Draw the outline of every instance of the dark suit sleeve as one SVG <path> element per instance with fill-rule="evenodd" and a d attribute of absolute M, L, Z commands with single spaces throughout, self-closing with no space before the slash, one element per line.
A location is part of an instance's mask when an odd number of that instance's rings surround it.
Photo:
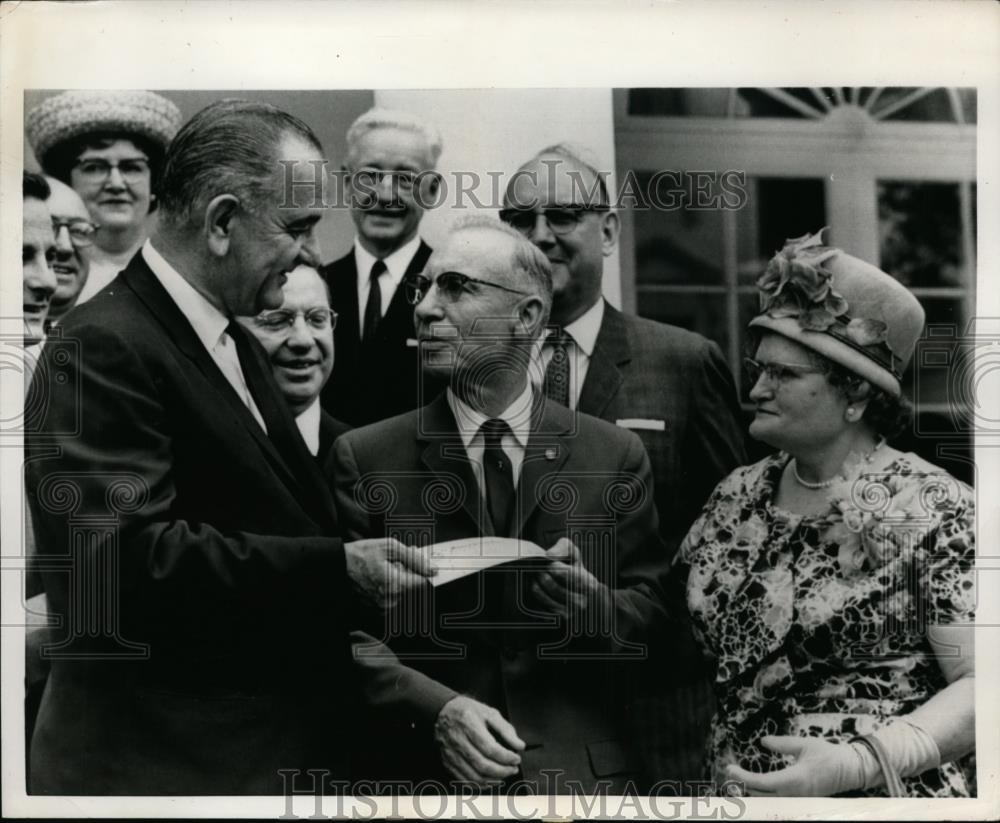
<path fill-rule="evenodd" d="M 655 504 L 651 464 L 643 444 L 635 434 L 628 432 L 628 444 L 620 468 L 621 481 L 609 493 L 609 502 L 619 513 L 615 533 L 615 550 L 617 554 L 617 585 L 612 591 L 615 632 L 604 634 L 603 641 L 615 652 L 622 641 L 630 643 L 644 643 L 661 633 L 667 619 L 661 585 L 667 570 L 668 562 L 659 531 L 659 522 Z M 590 569 L 597 558 L 584 555 L 585 562 Z"/>
<path fill-rule="evenodd" d="M 356 668 L 363 699 L 370 711 L 379 713 L 378 721 L 382 726 L 418 737 L 428 737 L 438 715 L 445 704 L 457 695 L 455 691 L 400 662 L 388 647 L 366 632 L 359 630 L 352 635 Z M 334 488 L 339 520 L 348 540 L 382 537 L 374 532 L 370 519 L 354 496 L 361 473 L 349 438 L 341 437 L 335 443 L 328 475 Z M 371 624 L 370 629 L 377 634 L 377 627 Z"/>
<path fill-rule="evenodd" d="M 87 573 L 100 576 L 111 551 L 117 551 L 120 597 L 131 605 L 122 615 L 171 631 L 188 627 L 211 639 L 213 617 L 225 612 L 272 618 L 280 625 L 315 625 L 317 631 L 330 630 L 331 610 L 344 609 L 348 599 L 344 553 L 339 538 L 321 536 L 297 537 L 220 530 L 207 523 L 178 520 L 172 509 L 183 492 L 176 487 L 171 443 L 177 429 L 186 426 L 185 410 L 170 407 L 172 398 L 163 389 L 163 375 L 136 354 L 136 345 L 93 323 L 76 330 L 81 347 L 61 350 L 70 360 L 68 367 L 44 369 L 47 377 L 34 382 L 32 391 L 41 391 L 49 409 L 38 431 L 38 442 L 26 467 L 27 487 L 38 543 L 50 555 L 70 552 L 70 522 L 117 514 L 116 534 L 101 533 L 73 556 L 74 562 L 88 565 Z M 46 576 L 46 587 L 56 611 L 64 612 L 72 595 L 63 574 Z M 77 374 L 76 391 L 68 391 L 57 378 L 62 373 Z M 54 444 L 60 452 L 54 460 L 44 459 L 45 444 Z M 58 434 L 75 430 L 76 408 L 82 409 L 80 430 L 73 434 Z"/>
<path fill-rule="evenodd" d="M 681 505 L 682 517 L 677 529 L 667 536 L 668 550 L 672 555 L 718 483 L 736 467 L 746 462 L 742 416 L 732 375 L 718 346 L 707 341 L 690 373 L 690 405 L 687 411 L 687 424 L 682 446 L 682 464 L 685 468 L 687 478 L 681 489 L 682 498 Z"/>

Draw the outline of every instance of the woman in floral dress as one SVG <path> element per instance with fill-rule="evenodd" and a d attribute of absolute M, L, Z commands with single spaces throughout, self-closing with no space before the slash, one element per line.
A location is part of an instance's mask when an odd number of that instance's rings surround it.
<path fill-rule="evenodd" d="M 749 433 L 782 452 L 735 471 L 719 484 L 677 554 L 687 578 L 687 600 L 699 639 L 719 663 L 715 683 L 719 703 L 708 752 L 712 777 L 720 791 L 773 796 L 881 795 L 968 796 L 976 794 L 968 756 L 974 751 L 974 695 L 972 635 L 974 600 L 974 501 L 970 488 L 915 455 L 897 451 L 885 443 L 908 422 L 898 380 L 921 332 L 924 316 L 918 301 L 894 279 L 869 264 L 827 246 L 818 234 L 789 241 L 759 280 L 763 312 L 750 323 L 757 342 L 747 368 L 755 382 L 750 395 L 757 408 Z"/>

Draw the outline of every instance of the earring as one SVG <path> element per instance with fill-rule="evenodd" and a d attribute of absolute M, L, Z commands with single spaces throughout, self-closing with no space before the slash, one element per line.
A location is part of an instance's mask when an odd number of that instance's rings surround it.
<path fill-rule="evenodd" d="M 852 421 L 855 417 L 856 410 L 854 406 L 849 406 L 846 410 L 846 417 L 848 421 Z"/>

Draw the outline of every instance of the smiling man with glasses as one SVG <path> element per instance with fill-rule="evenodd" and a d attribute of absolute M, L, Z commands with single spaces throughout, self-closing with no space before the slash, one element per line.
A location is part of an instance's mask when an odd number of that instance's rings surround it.
<path fill-rule="evenodd" d="M 650 456 L 655 480 L 656 502 L 668 557 L 672 555 L 718 481 L 744 461 L 743 435 L 735 384 L 718 346 L 690 331 L 619 312 L 602 298 L 604 261 L 617 247 L 621 223 L 603 176 L 572 148 L 559 144 L 542 150 L 511 177 L 500 217 L 544 253 L 552 266 L 554 291 L 551 322 L 554 328 L 542 350 L 542 362 L 536 373 L 545 376 L 543 388 L 547 395 L 574 409 L 636 431 Z M 673 647 L 661 649 L 654 674 L 633 710 L 637 734 L 645 746 L 649 779 L 695 779 L 700 773 L 700 760 L 712 707 L 706 674 L 692 640 L 682 648 L 675 635 Z M 672 605 L 683 612 L 682 596 Z"/>
<path fill-rule="evenodd" d="M 81 198 L 72 188 L 53 177 L 47 177 L 51 192 L 48 204 L 56 241 L 56 250 L 51 267 L 57 279 L 57 287 L 51 299 L 48 319 L 50 324 L 56 323 L 75 306 L 88 278 L 90 266 L 90 248 L 92 248 L 97 227 L 90 219 L 87 209 Z"/>
<path fill-rule="evenodd" d="M 302 265 L 289 272 L 287 281 L 282 289 L 284 300 L 280 308 L 264 311 L 253 317 L 239 317 L 240 321 L 261 343 L 269 359 L 277 384 L 295 417 L 295 421 L 309 450 L 322 465 L 336 437 L 349 428 L 320 408 L 319 396 L 332 371 L 334 363 L 334 333 L 338 317 L 330 307 L 328 289 L 315 268 Z"/>

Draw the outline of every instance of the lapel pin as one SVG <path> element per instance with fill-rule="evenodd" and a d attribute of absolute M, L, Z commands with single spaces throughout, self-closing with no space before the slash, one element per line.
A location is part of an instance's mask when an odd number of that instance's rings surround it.
<path fill-rule="evenodd" d="M 545 451 L 545 456 L 546 460 L 550 461 L 554 461 L 557 456 L 557 450 L 554 448 L 547 448 Z"/>

